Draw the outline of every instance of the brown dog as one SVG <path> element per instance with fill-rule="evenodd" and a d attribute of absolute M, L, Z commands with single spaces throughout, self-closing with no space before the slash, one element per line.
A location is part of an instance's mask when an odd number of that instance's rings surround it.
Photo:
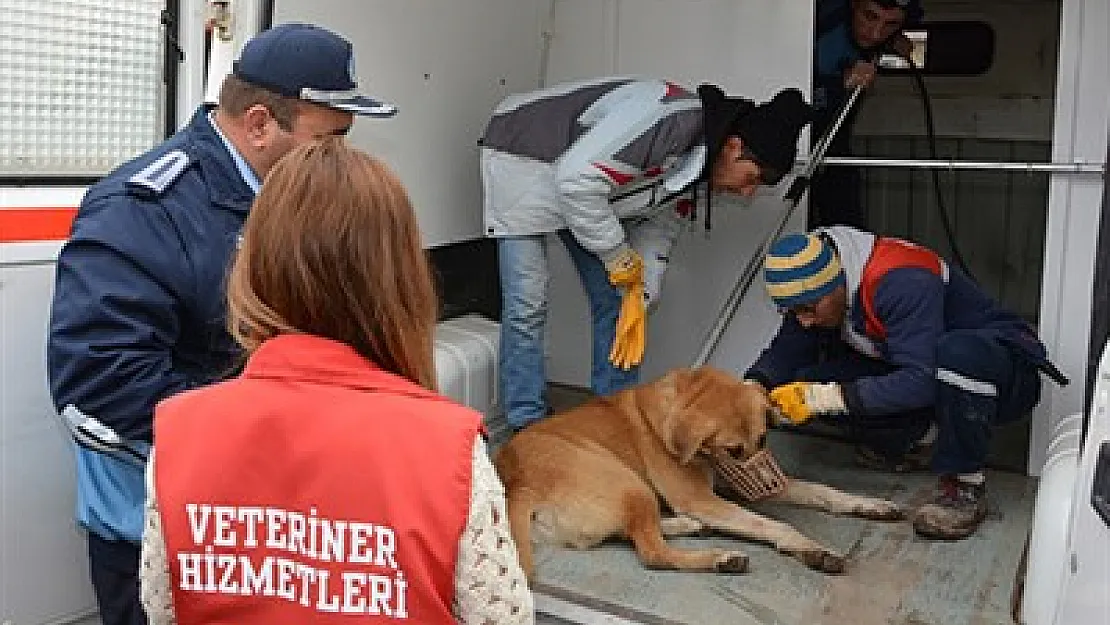
<path fill-rule="evenodd" d="M 630 539 L 645 567 L 703 571 L 744 572 L 748 557 L 739 550 L 677 549 L 666 543 L 665 536 L 687 535 L 712 530 L 770 544 L 815 569 L 835 574 L 844 570 L 844 557 L 798 532 L 789 525 L 758 515 L 715 494 L 707 455 L 714 449 L 725 449 L 744 459 L 763 447 L 770 408 L 765 392 L 758 385 L 745 383 L 720 370 L 706 368 L 674 370 L 656 381 L 598 399 L 527 427 L 497 452 L 494 462 L 506 489 L 512 534 L 525 572 L 531 580 L 534 570 L 532 539 L 584 549 L 614 537 Z M 817 508 L 831 513 L 880 520 L 897 520 L 904 516 L 903 510 L 891 501 L 848 494 L 827 486 L 792 479 L 776 501 Z M 675 513 L 675 517 L 661 518 L 660 498 Z"/>

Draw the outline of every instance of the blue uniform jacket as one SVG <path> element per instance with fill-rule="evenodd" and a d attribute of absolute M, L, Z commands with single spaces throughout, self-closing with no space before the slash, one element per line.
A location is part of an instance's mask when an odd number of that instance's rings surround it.
<path fill-rule="evenodd" d="M 103 423 L 139 450 L 148 451 L 152 436 L 152 414 L 155 403 L 179 391 L 209 383 L 232 372 L 238 352 L 225 328 L 224 278 L 253 196 L 227 149 L 208 119 L 208 109 L 201 107 L 186 127 L 151 151 L 127 163 L 90 188 L 83 199 L 69 238 L 58 259 L 47 349 L 49 384 L 57 409 L 72 405 Z M 142 529 L 143 465 L 77 446 L 77 516 L 80 523 L 105 539 L 139 541 Z"/>
<path fill-rule="evenodd" d="M 859 378 L 842 386 L 849 411 L 855 414 L 874 415 L 890 414 L 926 407 L 935 404 L 936 382 L 936 348 L 942 336 L 951 330 L 983 330 L 1010 347 L 1014 356 L 1039 366 L 1048 365 L 1046 351 L 1027 322 L 1001 306 L 957 268 L 950 267 L 948 280 L 923 268 L 903 267 L 888 271 L 878 283 L 874 295 L 874 308 L 887 333 L 885 342 L 870 336 L 878 351 L 877 357 L 891 366 L 891 372 L 885 375 Z M 789 312 L 776 335 L 745 375 L 771 388 L 796 380 L 798 370 L 817 363 L 820 342 L 829 330 L 804 329 Z M 853 300 L 846 320 L 858 335 L 866 336 L 862 302 L 857 288 L 851 288 Z"/>

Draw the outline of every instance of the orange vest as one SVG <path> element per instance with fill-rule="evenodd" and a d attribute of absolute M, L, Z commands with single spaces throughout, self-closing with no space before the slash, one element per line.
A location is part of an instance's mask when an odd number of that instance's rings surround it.
<path fill-rule="evenodd" d="M 934 251 L 904 240 L 886 237 L 876 237 L 872 252 L 862 271 L 859 292 L 864 315 L 865 333 L 872 338 L 882 341 L 886 341 L 886 328 L 875 312 L 874 297 L 879 282 L 892 269 L 911 267 L 927 269 L 937 275 L 944 275 L 944 263 Z"/>
<path fill-rule="evenodd" d="M 468 517 L 474 444 L 482 416 L 373 365 L 344 344 L 305 335 L 283 335 L 266 342 L 252 355 L 241 377 L 170 398 L 159 405 L 155 415 L 155 484 L 170 568 L 175 612 L 181 625 L 226 623 L 240 625 L 373 622 L 455 623 L 451 613 L 458 545 Z"/>

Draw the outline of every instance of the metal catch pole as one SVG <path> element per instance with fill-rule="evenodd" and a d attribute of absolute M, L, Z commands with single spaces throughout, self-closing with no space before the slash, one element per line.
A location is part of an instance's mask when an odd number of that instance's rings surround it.
<path fill-rule="evenodd" d="M 694 366 L 702 366 L 708 362 L 740 303 L 748 291 L 762 264 L 763 258 L 774 241 L 780 236 L 808 188 L 813 173 L 822 163 L 830 144 L 862 92 L 863 86 L 857 86 L 842 106 L 834 122 L 820 139 L 814 149 L 802 172 L 794 180 L 784 198 L 785 210 L 783 215 L 750 259 L 733 286 L 712 327 L 704 342 L 701 350 L 694 362 Z"/>

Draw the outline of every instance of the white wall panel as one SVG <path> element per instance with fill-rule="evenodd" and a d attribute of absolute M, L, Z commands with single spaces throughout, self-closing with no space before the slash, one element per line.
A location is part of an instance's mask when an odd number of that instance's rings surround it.
<path fill-rule="evenodd" d="M 387 161 L 400 175 L 412 195 L 427 245 L 432 246 L 482 236 L 481 204 L 476 143 L 495 104 L 508 93 L 536 88 L 540 71 L 541 29 L 549 11 L 546 0 L 403 0 L 316 0 L 312 2 L 275 1 L 274 22 L 305 21 L 323 25 L 345 35 L 354 45 L 360 88 L 397 104 L 399 115 L 389 120 L 361 119 L 355 125 L 351 139 L 359 146 Z"/>
<path fill-rule="evenodd" d="M 1052 358 L 1073 383 L 1063 388 L 1047 382 L 1033 422 L 1029 468 L 1036 475 L 1044 463 L 1049 434 L 1059 419 L 1084 410 L 1084 382 L 1087 372 L 1094 263 L 1105 180 L 1100 177 L 1056 175 L 1051 179 L 1040 319 L 1040 331 Z M 1053 161 L 1084 160 L 1101 163 L 1107 154 L 1110 89 L 1110 47 L 1105 36 L 1110 22 L 1110 8 L 1104 0 L 1063 0 L 1053 151 Z"/>
<path fill-rule="evenodd" d="M 0 623 L 36 624 L 43 623 L 98 623 L 88 572 L 85 537 L 74 521 L 75 479 L 74 464 L 69 437 L 56 416 L 47 387 L 45 345 L 54 278 L 54 262 L 61 247 L 61 241 L 0 243 L 0 561 Z M 0 187 L 0 209 L 77 206 L 86 189 L 78 187 Z"/>
<path fill-rule="evenodd" d="M 808 94 L 810 81 L 811 3 L 774 0 L 688 0 L 680 3 L 666 0 L 555 0 L 554 29 L 547 73 L 548 83 L 607 74 L 641 75 L 672 79 L 691 88 L 705 81 L 720 84 L 728 93 L 764 100 L 783 87 L 797 87 Z M 747 209 L 719 195 L 714 202 L 713 230 L 707 239 L 699 221 L 683 234 L 675 248 L 659 307 L 649 319 L 644 379 L 650 379 L 672 367 L 691 364 L 697 354 L 736 278 L 782 213 L 784 186 L 762 191 Z M 574 269 L 558 241 L 552 241 L 554 271 L 549 339 L 549 376 L 559 382 L 588 385 L 590 328 L 585 300 Z M 779 321 L 757 280 L 709 362 L 741 373 L 748 366 Z M 801 231 L 805 206 L 799 208 L 789 230 Z"/>
<path fill-rule="evenodd" d="M 683 0 L 555 0 L 553 40 L 547 75 L 549 83 L 608 74 L 637 74 L 670 79 L 693 86 L 701 82 L 716 82 L 730 92 L 762 100 L 784 86 L 796 86 L 808 93 L 811 61 L 811 2 L 777 2 L 773 0 Z"/>
<path fill-rule="evenodd" d="M 54 272 L 53 263 L 0 267 L 0 452 L 0 553 L 3 557 L 3 567 L 0 571 L 0 622 L 25 624 L 73 622 L 70 618 L 96 609 L 89 580 L 84 536 L 73 520 L 74 492 L 74 464 L 68 436 L 53 410 L 46 383 L 45 343 Z"/>

